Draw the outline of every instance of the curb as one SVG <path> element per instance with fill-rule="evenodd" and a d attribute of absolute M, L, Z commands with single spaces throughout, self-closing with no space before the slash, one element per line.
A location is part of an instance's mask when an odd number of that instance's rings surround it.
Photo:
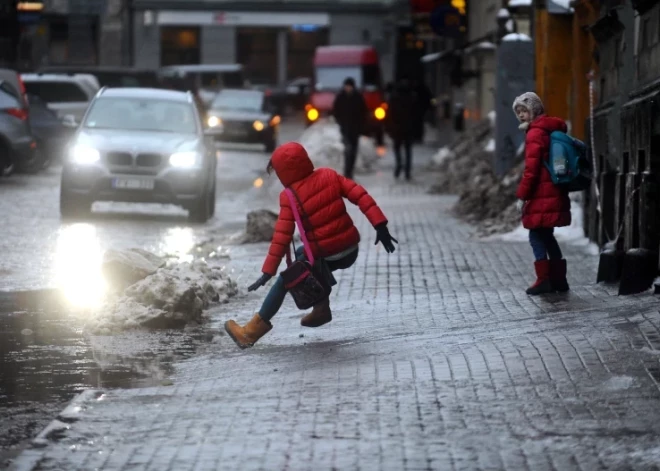
<path fill-rule="evenodd" d="M 36 469 L 44 455 L 45 449 L 49 445 L 64 438 L 71 425 L 79 420 L 82 411 L 86 409 L 85 404 L 93 400 L 98 400 L 104 393 L 104 391 L 95 389 L 89 389 L 83 391 L 72 399 L 68 405 L 32 440 L 30 445 L 14 459 L 8 469 L 10 471 L 31 471 Z"/>

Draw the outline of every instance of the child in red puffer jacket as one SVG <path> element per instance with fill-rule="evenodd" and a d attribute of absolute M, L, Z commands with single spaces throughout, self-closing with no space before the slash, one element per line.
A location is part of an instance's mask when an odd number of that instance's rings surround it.
<path fill-rule="evenodd" d="M 315 168 L 303 146 L 294 142 L 281 145 L 273 154 L 268 166 L 268 173 L 274 170 L 284 187 L 292 190 L 298 198 L 297 207 L 299 214 L 304 214 L 305 231 L 314 258 L 324 260 L 330 272 L 350 268 L 357 259 L 360 235 L 346 209 L 345 199 L 358 206 L 377 232 L 376 243 L 381 242 L 388 253 L 394 252 L 396 239 L 391 236 L 387 227 L 388 221 L 374 200 L 362 186 L 328 168 Z M 250 347 L 273 327 L 270 321 L 282 305 L 287 292 L 282 277 L 278 275 L 259 311 L 243 327 L 233 320 L 226 321 L 225 330 L 241 349 Z M 262 275 L 247 291 L 253 291 L 264 285 L 277 274 L 278 267 L 289 249 L 296 225 L 293 212 L 285 192 L 280 193 L 280 212 L 271 244 L 262 269 Z M 332 317 L 328 298 L 313 307 L 312 312 L 300 319 L 303 327 L 319 327 L 331 321 Z M 301 245 L 296 252 L 296 259 L 307 258 Z"/>
<path fill-rule="evenodd" d="M 552 181 L 550 173 L 544 164 L 549 161 L 550 143 L 550 134 L 554 131 L 567 132 L 566 122 L 559 118 L 545 115 L 543 104 L 540 98 L 533 92 L 527 92 L 516 98 L 513 104 L 513 110 L 521 124 L 519 128 L 526 132 L 525 143 L 525 163 L 524 172 L 516 194 L 518 200 L 518 207 L 522 214 L 522 224 L 529 232 L 529 238 L 535 258 L 536 282 L 526 290 L 527 294 L 532 295 L 554 292 L 567 292 L 569 288 L 566 277 L 567 266 L 554 234 L 554 228 L 571 225 L 570 201 L 568 192 L 556 186 Z"/>

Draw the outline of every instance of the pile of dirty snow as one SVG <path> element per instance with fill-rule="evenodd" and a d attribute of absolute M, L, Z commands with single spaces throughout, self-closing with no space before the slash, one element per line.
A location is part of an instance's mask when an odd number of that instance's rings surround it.
<path fill-rule="evenodd" d="M 495 130 L 495 112 L 490 112 L 487 118 L 481 121 L 474 127 L 460 134 L 451 144 L 440 149 L 432 158 L 431 169 L 437 171 L 438 179 L 429 192 L 437 194 L 456 194 L 461 197 L 452 210 L 458 217 L 478 226 L 478 231 L 480 235 L 508 232 L 515 228 L 520 222 L 520 215 L 516 208 L 516 198 L 515 193 L 524 168 L 523 159 L 524 146 L 519 149 L 517 155 L 518 162 L 503 179 L 495 174 L 492 165 L 495 148 L 494 134 Z"/>
<path fill-rule="evenodd" d="M 153 328 L 180 328 L 191 323 L 199 323 L 202 319 L 203 311 L 212 304 L 225 302 L 238 293 L 237 285 L 220 269 L 210 267 L 205 261 L 199 261 L 167 264 L 150 273 L 143 271 L 144 277 L 136 281 L 132 278 L 130 282 L 115 283 L 116 290 L 110 292 L 101 308 L 89 318 L 85 328 L 88 333 L 104 335 L 128 329 L 140 327 Z M 118 258 L 114 254 L 109 260 Z M 107 273 L 108 269 L 104 267 L 103 273 Z"/>
<path fill-rule="evenodd" d="M 344 165 L 344 146 L 338 125 L 332 120 L 321 120 L 305 130 L 299 141 L 306 149 L 315 167 L 330 167 L 342 173 Z M 359 147 L 355 167 L 355 173 L 369 173 L 375 170 L 375 165 L 379 158 L 377 149 L 372 139 L 361 135 L 359 142 Z"/>

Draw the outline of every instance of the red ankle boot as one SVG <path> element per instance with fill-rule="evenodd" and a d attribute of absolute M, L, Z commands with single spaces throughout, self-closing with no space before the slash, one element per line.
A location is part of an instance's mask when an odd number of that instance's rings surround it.
<path fill-rule="evenodd" d="M 550 260 L 539 260 L 534 263 L 537 279 L 535 283 L 526 290 L 527 295 L 537 295 L 554 292 L 550 279 Z"/>

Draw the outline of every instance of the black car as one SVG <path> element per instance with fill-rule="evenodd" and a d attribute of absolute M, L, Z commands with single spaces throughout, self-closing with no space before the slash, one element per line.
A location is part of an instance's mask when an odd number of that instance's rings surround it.
<path fill-rule="evenodd" d="M 207 125 L 217 141 L 229 142 L 263 144 L 267 152 L 272 152 L 277 146 L 277 139 L 280 120 L 280 116 L 276 114 L 274 108 L 263 91 L 240 89 L 225 89 L 220 91 L 210 105 L 207 114 Z"/>
<path fill-rule="evenodd" d="M 28 98 L 30 118 L 30 122 L 32 134 L 37 144 L 37 155 L 36 170 L 48 167 L 52 161 L 60 161 L 66 146 L 69 140 L 75 132 L 75 128 L 66 125 L 58 117 L 39 96 L 28 94 Z"/>

